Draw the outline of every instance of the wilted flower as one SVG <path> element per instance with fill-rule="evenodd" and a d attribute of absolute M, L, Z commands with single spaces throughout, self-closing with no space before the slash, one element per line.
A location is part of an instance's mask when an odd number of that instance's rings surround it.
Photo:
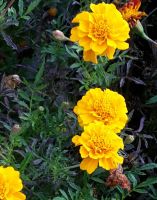
<path fill-rule="evenodd" d="M 21 80 L 19 76 L 15 74 L 16 75 L 13 75 L 5 76 L 3 79 L 4 88 L 13 89 L 15 89 L 21 82 Z"/>
<path fill-rule="evenodd" d="M 129 2 L 124 4 L 119 10 L 121 13 L 124 19 L 129 23 L 130 27 L 134 27 L 136 24 L 138 19 L 139 21 L 142 17 L 148 15 L 144 12 L 139 11 L 139 9 L 141 5 L 141 1 L 139 0 L 129 0 Z"/>
<path fill-rule="evenodd" d="M 110 187 L 114 187 L 119 185 L 120 186 L 124 189 L 127 189 L 129 191 L 131 190 L 131 186 L 130 182 L 126 176 L 127 175 L 123 174 L 121 170 L 117 169 L 113 170 L 110 170 L 110 174 L 108 178 L 107 177 L 106 185 Z"/>
<path fill-rule="evenodd" d="M 76 106 L 74 108 L 74 113 L 78 115 L 78 119 L 80 126 L 84 126 L 96 121 L 100 121 L 109 126 L 117 133 L 121 131 L 125 126 L 128 119 L 127 114 L 126 116 L 127 111 L 128 113 L 124 97 L 116 92 L 112 91 L 108 89 L 104 90 L 104 91 L 99 88 L 94 88 L 96 89 L 91 89 L 88 91 L 86 93 L 82 98 L 82 99 L 78 101 Z"/>
<path fill-rule="evenodd" d="M 124 42 L 129 38 L 129 31 L 130 31 L 128 23 L 124 20 L 121 14 L 116 8 L 114 4 L 107 4 L 103 2 L 96 5 L 91 3 L 90 7 L 92 11 L 93 12 L 85 12 L 87 11 L 82 12 L 75 17 L 72 21 L 72 23 L 78 23 L 78 26 L 74 27 L 71 31 L 71 35 L 70 39 L 74 42 L 78 42 L 80 46 L 84 47 L 83 55 L 83 59 L 86 61 L 90 61 L 94 63 L 97 63 L 97 56 L 106 56 L 110 59 L 112 59 L 114 55 L 116 49 L 124 50 L 129 48 L 129 47 L 128 43 Z"/>
<path fill-rule="evenodd" d="M 52 32 L 53 37 L 58 40 L 61 41 L 69 41 L 69 38 L 66 37 L 63 32 L 59 30 L 56 30 Z"/>
<path fill-rule="evenodd" d="M 0 166 L 0 200 L 25 200 L 26 198 L 26 197 L 21 191 L 23 187 L 22 181 L 21 181 L 19 172 L 14 170 L 14 168 L 12 167 L 8 167 L 4 168 L 3 166 Z"/>
<path fill-rule="evenodd" d="M 83 159 L 80 165 L 81 170 L 85 170 L 90 174 L 95 171 L 99 164 L 99 166 L 107 170 L 114 169 L 118 167 L 118 164 L 122 164 L 123 163 L 123 159 L 124 158 L 119 155 L 118 154 L 118 150 L 124 148 L 123 140 L 116 134 L 114 132 L 110 127 L 106 126 L 101 122 L 97 122 L 87 125 L 89 126 L 84 127 L 84 131 L 81 135 L 81 136 L 76 135 L 72 138 L 72 142 L 77 146 L 81 145 L 80 150 L 80 154 Z"/>

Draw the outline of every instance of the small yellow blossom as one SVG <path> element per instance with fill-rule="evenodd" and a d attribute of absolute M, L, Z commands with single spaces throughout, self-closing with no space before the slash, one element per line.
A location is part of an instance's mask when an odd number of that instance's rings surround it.
<path fill-rule="evenodd" d="M 135 26 L 137 21 L 141 19 L 142 17 L 148 15 L 144 12 L 139 11 L 139 9 L 141 5 L 141 1 L 139 0 L 130 0 L 130 1 L 123 5 L 119 10 L 121 13 L 124 19 L 129 23 L 130 27 L 134 27 Z"/>
<path fill-rule="evenodd" d="M 80 165 L 81 170 L 85 170 L 90 174 L 95 171 L 98 166 L 98 165 L 106 170 L 115 169 L 119 166 L 118 165 L 123 163 L 123 157 L 121 157 L 118 153 L 119 149 L 123 149 L 124 147 L 123 140 L 116 134 L 114 132 L 110 127 L 106 126 L 101 122 L 96 122 L 90 124 L 84 128 L 84 132 L 79 136 L 77 135 L 72 138 L 72 142 L 76 145 L 75 146 L 81 145 L 80 148 L 80 152 L 81 156 L 83 159 Z"/>
<path fill-rule="evenodd" d="M 19 172 L 14 170 L 14 168 L 12 167 L 6 167 L 0 166 L 0 200 L 25 200 L 26 198 L 26 197 L 21 191 L 23 187 L 22 181 L 21 181 Z"/>
<path fill-rule="evenodd" d="M 78 14 L 72 21 L 72 23 L 77 23 L 78 25 L 71 30 L 71 35 L 70 39 L 74 42 L 78 42 L 78 44 L 84 48 L 83 55 L 83 59 L 86 61 L 90 61 L 94 63 L 97 63 L 97 56 L 105 56 L 109 58 L 109 59 L 113 59 L 114 54 L 116 49 L 124 50 L 129 48 L 129 47 L 128 43 L 124 42 L 129 38 L 129 31 L 130 31 L 128 23 L 124 20 L 121 14 L 117 9 L 114 4 L 107 4 L 103 2 L 104 3 L 94 4 L 90 4 L 90 9 L 91 7 L 92 12 L 88 12 L 84 11 Z"/>
<path fill-rule="evenodd" d="M 127 114 L 126 116 L 127 111 L 128 113 L 124 97 L 116 92 L 112 91 L 108 89 L 104 90 L 104 91 L 99 88 L 94 88 L 96 89 L 91 89 L 88 91 L 86 93 L 82 98 L 82 99 L 77 102 L 77 104 L 74 108 L 74 113 L 79 116 L 78 117 L 79 124 L 83 127 L 91 123 L 96 121 L 100 121 L 109 126 L 116 132 L 114 133 L 119 133 L 125 126 L 128 119 Z"/>

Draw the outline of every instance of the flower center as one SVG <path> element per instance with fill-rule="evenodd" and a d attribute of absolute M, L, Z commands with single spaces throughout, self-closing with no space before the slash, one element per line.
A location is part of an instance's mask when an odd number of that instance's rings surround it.
<path fill-rule="evenodd" d="M 115 115 L 115 111 L 114 110 L 108 102 L 105 102 L 95 101 L 93 107 L 94 105 L 94 110 L 98 118 L 99 119 L 103 121 L 105 125 L 111 124 L 110 123 L 113 119 Z"/>
<path fill-rule="evenodd" d="M 90 32 L 92 36 L 96 39 L 104 40 L 107 39 L 108 34 L 109 30 L 109 28 L 105 20 L 100 20 L 99 22 L 94 24 L 91 28 Z"/>
<path fill-rule="evenodd" d="M 107 144 L 106 145 L 105 138 L 102 136 L 94 135 L 91 137 L 90 144 L 91 145 L 89 145 L 92 150 L 96 153 L 99 154 L 103 153 L 103 154 L 108 152 L 112 150 L 111 146 Z"/>

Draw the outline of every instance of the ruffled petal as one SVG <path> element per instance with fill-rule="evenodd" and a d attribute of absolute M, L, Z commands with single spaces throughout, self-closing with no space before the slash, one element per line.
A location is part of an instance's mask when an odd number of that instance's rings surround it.
<path fill-rule="evenodd" d="M 86 51 L 84 51 L 83 54 L 83 58 L 85 61 L 89 61 L 94 63 L 97 64 L 97 56 L 94 51 L 90 50 Z"/>
<path fill-rule="evenodd" d="M 83 159 L 80 165 L 80 169 L 85 170 L 90 174 L 94 172 L 98 166 L 98 160 L 92 159 L 88 157 L 88 158 Z"/>

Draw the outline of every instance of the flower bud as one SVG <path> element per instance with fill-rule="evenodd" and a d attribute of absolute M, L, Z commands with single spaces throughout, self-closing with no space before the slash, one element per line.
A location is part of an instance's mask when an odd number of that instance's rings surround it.
<path fill-rule="evenodd" d="M 136 33 L 141 37 L 146 40 L 152 43 L 157 47 L 157 43 L 155 41 L 148 37 L 144 31 L 144 29 L 140 21 L 138 19 L 137 22 L 133 29 L 135 32 Z"/>
<path fill-rule="evenodd" d="M 20 125 L 18 124 L 14 124 L 11 130 L 12 133 L 18 133 L 21 129 Z"/>
<path fill-rule="evenodd" d="M 52 32 L 53 37 L 57 40 L 62 41 L 70 41 L 70 39 L 65 36 L 63 32 L 59 30 L 56 30 Z"/>
<path fill-rule="evenodd" d="M 39 108 L 39 111 L 43 112 L 44 111 L 44 107 L 43 106 L 39 106 L 38 110 Z"/>
<path fill-rule="evenodd" d="M 134 141 L 135 137 L 132 135 L 127 135 L 124 141 L 124 144 L 130 144 Z"/>
<path fill-rule="evenodd" d="M 55 17 L 56 16 L 58 11 L 55 7 L 52 7 L 47 11 L 50 16 Z"/>
<path fill-rule="evenodd" d="M 69 109 L 70 107 L 70 103 L 67 101 L 63 101 L 62 104 L 62 108 L 65 109 Z"/>

